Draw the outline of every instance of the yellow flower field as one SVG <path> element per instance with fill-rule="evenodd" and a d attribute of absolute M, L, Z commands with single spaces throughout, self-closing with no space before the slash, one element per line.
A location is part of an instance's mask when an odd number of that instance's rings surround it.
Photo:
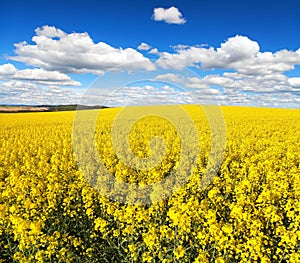
<path fill-rule="evenodd" d="M 221 107 L 226 127 L 226 145 L 220 168 L 207 187 L 201 187 L 201 181 L 209 162 L 213 138 L 211 127 L 203 111 L 195 106 L 184 106 L 196 129 L 200 145 L 193 143 L 194 136 L 189 127 L 180 132 L 175 125 L 187 125 L 179 116 L 174 114 L 172 121 L 159 115 L 167 106 L 152 107 L 155 114 L 139 119 L 133 126 L 129 125 L 132 116 L 122 119 L 113 138 L 112 133 L 116 118 L 122 109 L 109 109 L 101 110 L 93 133 L 88 133 L 89 117 L 98 111 L 86 111 L 86 119 L 77 125 L 82 128 L 74 131 L 75 112 L 29 113 L 0 114 L 0 262 L 210 262 L 300 262 L 300 110 L 235 107 Z M 114 145 L 114 138 L 119 142 L 126 134 L 121 131 L 126 128 L 130 130 L 128 141 L 133 154 L 121 160 L 115 151 L 115 145 L 122 151 L 123 144 Z M 87 157 L 84 142 L 92 140 L 94 154 Z M 142 162 L 135 163 L 136 159 L 149 159 L 149 167 L 138 167 Z M 183 131 L 190 140 L 189 145 L 184 145 Z M 180 171 L 171 180 L 167 180 L 174 170 Z M 195 167 L 190 174 L 186 174 L 192 163 Z M 85 139 L 79 142 L 73 139 L 78 135 Z M 153 143 L 152 137 L 160 137 Z M 163 153 L 160 159 L 155 153 Z M 145 193 L 136 190 L 145 188 Z M 156 185 L 150 188 L 144 187 L 152 184 Z M 192 154 L 195 149 L 197 156 Z"/>

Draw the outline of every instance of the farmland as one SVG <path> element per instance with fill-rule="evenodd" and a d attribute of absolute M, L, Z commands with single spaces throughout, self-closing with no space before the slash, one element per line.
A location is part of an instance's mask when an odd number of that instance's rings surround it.
<path fill-rule="evenodd" d="M 178 115 L 168 118 L 159 112 L 174 112 L 171 106 L 158 106 L 150 108 L 154 113 L 140 118 L 131 126 L 134 113 L 118 123 L 118 114 L 122 112 L 121 108 L 100 110 L 93 133 L 88 133 L 89 116 L 96 116 L 97 110 L 86 111 L 85 119 L 75 122 L 77 112 L 0 113 L 0 262 L 205 262 L 300 262 L 300 110 L 245 107 L 221 107 L 225 128 L 218 136 L 224 138 L 224 151 L 219 147 L 217 151 L 220 168 L 215 162 L 215 175 L 204 188 L 201 183 L 210 159 L 210 153 L 214 147 L 212 125 L 200 107 L 185 105 L 184 108 L 194 126 L 199 143 L 194 142 L 195 137 L 189 122 L 177 121 Z M 117 157 L 115 146 L 127 135 L 132 154 L 130 161 Z M 74 138 L 88 138 L 95 146 L 87 162 L 85 140 L 74 140 Z M 135 158 L 146 159 L 152 164 L 141 167 L 133 165 Z M 144 195 L 135 189 L 160 182 L 156 188 L 146 188 Z M 168 181 L 174 170 L 181 171 Z M 153 136 L 162 138 L 151 144 Z M 215 122 L 214 127 L 218 130 L 220 125 Z M 114 124 L 117 131 L 112 137 Z M 126 182 L 126 187 L 120 187 L 122 182 Z M 121 133 L 126 128 L 130 133 Z M 183 129 L 179 130 L 178 125 L 183 125 Z M 100 158 L 102 166 L 97 165 Z M 155 158 L 162 153 L 161 159 Z M 183 145 L 188 139 L 189 145 Z"/>

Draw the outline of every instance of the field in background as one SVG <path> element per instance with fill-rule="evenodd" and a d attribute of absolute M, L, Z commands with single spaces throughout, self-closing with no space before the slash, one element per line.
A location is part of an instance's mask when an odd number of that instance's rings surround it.
<path fill-rule="evenodd" d="M 27 112 L 49 112 L 66 111 L 70 111 L 82 109 L 95 109 L 108 108 L 104 106 L 91 106 L 72 104 L 74 105 L 47 105 L 29 106 L 19 105 L 15 106 L 11 105 L 0 105 L 0 113 L 8 113 Z"/>
<path fill-rule="evenodd" d="M 122 204 L 107 199 L 88 183 L 92 178 L 86 178 L 81 169 L 87 171 L 89 167 L 79 167 L 73 152 L 72 131 L 75 112 L 61 112 L 0 114 L 0 262 L 228 262 L 300 262 L 300 110 L 235 107 L 222 107 L 226 128 L 226 148 L 222 166 L 210 185 L 203 190 L 199 185 L 207 164 L 211 143 L 211 131 L 204 113 L 196 106 L 185 106 L 198 131 L 200 146 L 196 168 L 183 188 L 178 187 L 174 194 L 150 205 Z M 120 109 L 104 109 L 98 119 L 95 135 L 96 148 L 108 171 L 118 180 L 146 185 L 160 181 L 178 167 L 181 149 L 181 139 L 172 123 L 157 116 L 151 116 L 140 120 L 132 127 L 129 140 L 133 152 L 140 158 L 151 156 L 150 139 L 154 136 L 163 137 L 166 147 L 166 154 L 160 164 L 147 171 L 140 171 L 127 166 L 116 157 L 110 137 L 112 125 Z M 101 172 L 94 185 L 101 188 Z M 115 189 L 106 184 L 104 191 Z M 156 107 L 157 113 L 165 109 Z M 92 174 L 98 173 L 90 167 Z M 151 198 L 155 199 L 155 190 Z"/>

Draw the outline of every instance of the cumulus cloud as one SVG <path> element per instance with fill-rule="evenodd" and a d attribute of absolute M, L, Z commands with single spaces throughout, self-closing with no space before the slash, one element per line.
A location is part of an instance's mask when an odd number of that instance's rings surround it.
<path fill-rule="evenodd" d="M 1 93 L 2 97 L 4 94 L 19 94 L 27 91 L 32 90 L 37 88 L 37 85 L 32 83 L 25 82 L 19 81 L 8 81 L 0 84 L 1 89 Z"/>
<path fill-rule="evenodd" d="M 290 78 L 289 77 L 288 82 L 293 88 L 300 88 L 300 77 L 292 77 L 294 78 Z"/>
<path fill-rule="evenodd" d="M 186 94 L 188 94 L 197 100 L 197 103 L 202 103 L 206 104 L 210 102 L 225 105 L 249 105 L 272 106 L 283 106 L 294 107 L 299 102 L 300 90 L 299 92 L 300 82 L 300 78 L 296 77 L 290 78 L 283 74 L 279 73 L 267 75 L 250 75 L 234 72 L 225 72 L 222 74 L 207 74 L 202 77 L 198 76 L 191 77 L 187 77 L 183 75 L 171 73 L 157 75 L 154 80 L 173 82 L 184 88 Z"/>
<path fill-rule="evenodd" d="M 233 87 L 235 86 L 235 82 L 234 80 L 230 78 L 217 75 L 212 74 L 214 75 L 209 75 L 205 76 L 202 80 L 202 82 L 209 85 L 213 85 L 223 87 Z"/>
<path fill-rule="evenodd" d="M 159 54 L 159 52 L 157 48 L 154 48 L 152 49 L 147 53 L 152 54 Z"/>
<path fill-rule="evenodd" d="M 44 26 L 35 30 L 36 34 L 32 39 L 34 44 L 29 44 L 25 41 L 14 45 L 16 56 L 9 57 L 12 60 L 22 62 L 28 65 L 42 68 L 51 71 L 58 71 L 64 73 L 93 73 L 98 75 L 102 75 L 106 71 L 116 67 L 120 70 L 126 70 L 130 71 L 139 69 L 152 70 L 155 68 L 151 61 L 133 48 L 115 48 L 104 42 L 94 43 L 87 33 L 72 33 L 68 34 L 57 28 L 48 26 Z"/>
<path fill-rule="evenodd" d="M 172 46 L 173 52 L 162 52 L 143 42 L 136 49 L 147 50 L 149 54 L 154 54 L 158 57 L 154 64 L 138 51 L 130 48 L 115 48 L 103 42 L 95 43 L 87 33 L 73 33 L 69 34 L 55 27 L 46 26 L 35 29 L 36 35 L 32 38 L 33 44 L 25 42 L 16 44 L 16 56 L 10 57 L 10 59 L 26 63 L 31 68 L 19 70 L 11 63 L 0 65 L 0 95 L 1 103 L 39 104 L 54 103 L 76 103 L 84 89 L 70 87 L 82 85 L 66 74 L 73 73 L 77 74 L 92 73 L 99 75 L 115 67 L 123 73 L 130 74 L 135 71 L 145 70 L 152 76 L 148 78 L 152 84 L 143 86 L 127 87 L 110 96 L 104 92 L 91 97 L 89 102 L 100 97 L 107 105 L 114 106 L 130 103 L 137 104 L 192 103 L 203 103 L 216 100 L 219 104 L 240 105 L 283 106 L 299 106 L 300 100 L 300 77 L 288 77 L 285 73 L 294 69 L 296 65 L 300 65 L 300 49 L 294 51 L 285 49 L 274 52 L 261 52 L 259 43 L 244 36 L 237 35 L 227 39 L 217 47 L 202 45 L 189 46 L 180 44 Z M 194 67 L 195 71 L 201 70 L 201 76 L 185 75 L 179 72 L 187 67 Z M 172 83 L 177 87 L 183 87 L 183 91 L 172 88 Z M 158 88 L 152 83 L 156 81 L 162 86 Z M 161 68 L 165 70 L 152 71 Z M 114 77 L 116 72 L 110 72 Z"/>
<path fill-rule="evenodd" d="M 66 33 L 61 30 L 56 28 L 53 26 L 45 26 L 41 28 L 37 28 L 35 31 L 37 36 L 43 36 L 52 38 L 53 37 L 62 37 L 66 36 Z"/>
<path fill-rule="evenodd" d="M 279 96 L 283 96 L 289 93 L 295 93 L 299 92 L 298 87 L 300 87 L 300 78 L 289 78 L 282 74 L 276 74 L 263 76 L 259 75 L 246 75 L 235 73 L 230 73 L 226 72 L 221 75 L 217 74 L 207 75 L 200 80 L 204 83 L 209 86 L 218 86 L 223 88 L 228 91 L 229 90 L 234 90 L 240 92 L 248 92 L 260 94 L 273 93 Z"/>
<path fill-rule="evenodd" d="M 160 8 L 162 7 L 156 8 L 154 9 L 153 16 L 152 15 L 153 20 L 158 21 L 164 21 L 169 24 L 184 24 L 186 21 L 186 19 L 182 17 L 182 13 L 175 7 L 173 6 L 169 8 Z"/>
<path fill-rule="evenodd" d="M 257 42 L 251 40 L 247 37 L 243 36 L 238 36 L 237 34 L 237 36 L 229 38 L 226 42 L 222 43 L 220 48 L 219 49 L 218 47 L 216 52 L 219 59 L 220 58 L 221 59 L 223 63 L 232 64 L 230 63 L 238 62 L 242 60 L 252 59 L 253 58 L 257 55 L 260 50 L 260 48 Z"/>
<path fill-rule="evenodd" d="M 249 103 L 258 103 L 260 100 L 263 105 L 267 105 L 266 98 L 270 99 L 268 105 L 284 103 L 289 96 L 291 102 L 296 103 L 299 97 L 300 77 L 289 78 L 285 73 L 289 71 L 294 70 L 296 65 L 300 65 L 300 49 L 293 51 L 284 49 L 274 52 L 261 52 L 258 42 L 250 40 L 247 36 L 237 36 L 229 38 L 217 48 L 212 47 L 194 46 L 182 46 L 179 48 L 175 48 L 173 53 L 167 52 L 157 52 L 158 58 L 156 64 L 164 69 L 181 70 L 187 67 L 195 67 L 207 72 L 202 78 L 193 78 L 185 80 L 185 85 L 190 88 L 201 89 L 218 87 L 222 91 L 222 95 L 217 97 L 222 101 L 226 99 L 228 104 Z M 259 96 L 264 99 L 258 100 Z"/>
<path fill-rule="evenodd" d="M 146 43 L 142 42 L 138 47 L 139 50 L 146 50 L 146 51 L 151 49 L 151 46 Z"/>
<path fill-rule="evenodd" d="M 73 80 L 65 74 L 61 73 L 57 71 L 48 71 L 41 69 L 31 69 L 17 70 L 12 64 L 8 63 L 9 64 L 0 65 L 0 79 L 7 80 L 20 80 L 43 85 L 48 85 L 71 86 L 80 86 L 81 84 L 80 82 Z"/>
<path fill-rule="evenodd" d="M 13 65 L 9 63 L 1 65 L 0 66 L 0 79 L 1 77 L 1 76 L 5 76 L 14 74 L 17 70 L 14 65 Z"/>
<path fill-rule="evenodd" d="M 208 85 L 206 85 L 204 81 L 202 81 L 204 80 L 197 77 L 190 77 L 186 79 L 185 82 L 186 87 L 196 89 L 203 90 L 201 91 L 210 89 Z"/>
<path fill-rule="evenodd" d="M 165 81 L 169 81 L 177 83 L 182 83 L 183 81 L 183 79 L 181 75 L 172 73 L 168 73 L 164 74 L 160 74 L 154 77 L 156 78 L 153 79 L 158 80 Z"/>
<path fill-rule="evenodd" d="M 25 69 L 23 70 L 19 70 L 14 73 L 10 78 L 13 79 L 25 80 L 38 83 L 38 84 L 49 85 L 70 86 L 80 86 L 81 84 L 80 82 L 72 80 L 70 77 L 64 74 L 57 71 L 46 71 L 42 69 Z"/>
<path fill-rule="evenodd" d="M 69 88 L 68 89 L 57 86 L 43 86 L 33 83 L 17 80 L 12 80 L 0 83 L 0 94 L 1 104 L 22 104 L 26 105 L 59 104 L 72 104 L 79 103 L 79 99 L 83 92 L 82 90 Z"/>
<path fill-rule="evenodd" d="M 175 87 L 171 84 L 159 83 L 155 83 L 155 86 L 151 83 L 147 84 L 136 85 L 131 86 L 127 86 L 120 88 L 116 89 L 112 92 L 107 90 L 106 91 L 102 91 L 97 88 L 89 90 L 89 94 L 83 97 L 82 101 L 79 103 L 96 105 L 97 104 L 101 104 L 114 107 L 115 106 L 133 105 L 174 104 L 197 103 L 197 101 L 193 96 L 193 94 L 182 88 Z"/>
<path fill-rule="evenodd" d="M 186 67 L 191 66 L 200 67 L 205 70 L 222 69 L 233 69 L 240 73 L 251 75 L 264 75 L 292 70 L 296 64 L 300 64 L 300 51 L 296 51 L 281 50 L 275 53 L 269 52 L 260 52 L 259 44 L 245 36 L 238 36 L 228 38 L 220 47 L 216 49 L 212 47 L 207 48 L 194 46 L 175 50 L 175 53 L 163 52 L 158 53 L 159 57 L 157 61 L 157 65 L 163 68 L 170 68 L 180 70 Z"/>
<path fill-rule="evenodd" d="M 209 89 L 208 85 L 206 85 L 202 79 L 198 77 L 186 77 L 182 75 L 178 74 L 171 73 L 167 73 L 165 74 L 160 74 L 156 76 L 155 76 L 154 80 L 164 81 L 168 82 L 169 81 L 174 83 L 179 86 L 184 88 L 201 89 Z"/>

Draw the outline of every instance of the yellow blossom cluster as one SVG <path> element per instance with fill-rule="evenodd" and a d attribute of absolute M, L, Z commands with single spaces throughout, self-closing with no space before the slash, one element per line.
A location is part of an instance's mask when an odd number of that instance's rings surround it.
<path fill-rule="evenodd" d="M 88 133 L 89 113 L 99 114 L 95 111 L 86 111 L 86 122 L 78 123 L 82 129 L 74 130 L 75 112 L 31 113 L 0 114 L 0 262 L 42 263 L 47 262 L 208 262 L 300 262 L 300 110 L 238 107 L 221 107 L 226 125 L 226 146 L 221 166 L 208 186 L 202 188 L 201 179 L 205 173 L 213 146 L 211 123 L 204 112 L 195 105 L 183 106 L 196 128 L 200 146 L 192 143 L 188 153 L 184 154 L 182 133 L 176 125 L 183 125 L 185 134 L 193 134 L 186 121 L 180 118 L 176 124 L 158 113 L 167 110 L 162 106 L 157 106 L 153 115 L 140 118 L 134 125 L 130 126 L 132 115 L 116 125 L 117 132 L 112 135 L 117 116 L 123 109 L 101 109 L 92 134 Z M 85 141 L 74 141 L 74 132 L 79 132 L 88 142 L 93 136 L 94 155 L 89 155 L 89 161 L 85 162 L 87 151 Z M 128 143 L 133 154 L 129 159 L 117 157 L 115 146 L 121 151 L 126 148 Z M 141 169 L 137 166 L 134 158 L 150 160 L 151 166 Z M 114 144 L 114 135 L 119 143 L 127 134 L 122 130 L 129 127 L 130 133 L 127 142 L 121 145 Z M 156 153 L 164 153 L 158 163 L 151 156 Z M 198 151 L 196 160 L 192 160 L 194 148 Z M 148 185 L 154 186 L 144 191 L 139 190 Z M 173 170 L 180 171 L 170 180 Z M 193 169 L 188 169 L 191 163 L 195 164 Z M 156 136 L 161 139 L 152 141 Z"/>

